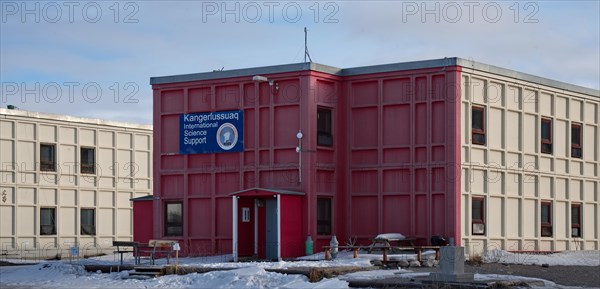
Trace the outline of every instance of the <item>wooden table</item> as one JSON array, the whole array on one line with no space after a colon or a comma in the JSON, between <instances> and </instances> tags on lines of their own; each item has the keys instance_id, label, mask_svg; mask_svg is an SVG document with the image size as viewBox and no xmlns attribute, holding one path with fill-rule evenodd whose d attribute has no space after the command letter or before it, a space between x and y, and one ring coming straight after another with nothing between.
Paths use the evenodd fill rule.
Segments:
<instances>
[{"instance_id":1,"label":"wooden table","mask_svg":"<svg viewBox=\"0 0 600 289\"><path fill-rule=\"evenodd\" d=\"M415 247L414 242L417 239L413 237L408 237L401 239L379 238L373 238L368 253L370 253L375 249L387 248L386 249L393 247L391 244L396 241L397 246L400 247L402 246L402 243L408 242L410 246L411 247Z\"/></svg>"}]
</instances>

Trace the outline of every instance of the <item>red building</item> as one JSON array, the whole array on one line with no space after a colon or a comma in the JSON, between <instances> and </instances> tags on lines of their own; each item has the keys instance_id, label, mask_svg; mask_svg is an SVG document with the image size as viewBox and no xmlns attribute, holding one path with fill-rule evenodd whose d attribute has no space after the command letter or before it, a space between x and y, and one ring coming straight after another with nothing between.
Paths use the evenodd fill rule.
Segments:
<instances>
[{"instance_id":1,"label":"red building","mask_svg":"<svg viewBox=\"0 0 600 289\"><path fill-rule=\"evenodd\" d=\"M312 236L317 250L335 235L342 241L351 236L364 240L384 232L399 232L425 240L436 234L459 239L459 181L451 177L457 175L459 141L457 137L459 103L455 101L459 88L459 67L454 59L438 60L348 69L344 70L312 63L308 63L151 78L154 94L154 128L155 196L161 200L154 202L155 236L177 238L190 255L231 253L237 238L240 257L258 252L258 257L287 257L303 255L306 236ZM181 154L180 150L182 113L243 111L243 150L239 152L199 153ZM232 195L237 196L237 214L232 212ZM280 254L267 252L273 250L273 242L280 245ZM250 208L247 223L242 220L244 208ZM238 217L237 232L233 231L233 217ZM178 216L169 221L168 212ZM267 228L274 231L274 237L268 235ZM299 140L296 135L300 130L304 136Z\"/></svg>"},{"instance_id":2,"label":"red building","mask_svg":"<svg viewBox=\"0 0 600 289\"><path fill-rule=\"evenodd\" d=\"M507 78L513 77L546 85L559 83L457 58L433 60L343 69L312 63L305 63L151 78L154 102L154 237L180 240L184 255L234 254L274 259L304 255L304 240L311 235L317 252L335 234L341 243L353 236L363 243L380 233L399 233L417 238L426 244L432 235L442 235L460 244L465 240L473 241L468 232L461 204L471 206L470 195L461 193L461 146L471 147L461 141L461 79L467 71ZM574 86L562 85L563 91Z\"/></svg>"}]
</instances>

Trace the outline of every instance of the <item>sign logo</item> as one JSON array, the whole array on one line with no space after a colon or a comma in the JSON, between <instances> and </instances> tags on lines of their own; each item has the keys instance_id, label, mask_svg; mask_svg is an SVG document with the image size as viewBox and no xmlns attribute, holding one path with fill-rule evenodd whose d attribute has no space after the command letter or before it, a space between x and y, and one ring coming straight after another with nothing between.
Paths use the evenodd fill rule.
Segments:
<instances>
[{"instance_id":1,"label":"sign logo","mask_svg":"<svg viewBox=\"0 0 600 289\"><path fill-rule=\"evenodd\" d=\"M224 150L229 150L233 148L237 144L238 138L238 134L237 130L233 124L229 123L223 123L219 128L216 135L217 139L217 145Z\"/></svg>"},{"instance_id":2,"label":"sign logo","mask_svg":"<svg viewBox=\"0 0 600 289\"><path fill-rule=\"evenodd\" d=\"M179 150L180 154L205 154L210 153L241 152L244 150L243 141L243 110L235 110L233 111L225 111L202 113L180 114L180 127Z\"/></svg>"}]
</instances>

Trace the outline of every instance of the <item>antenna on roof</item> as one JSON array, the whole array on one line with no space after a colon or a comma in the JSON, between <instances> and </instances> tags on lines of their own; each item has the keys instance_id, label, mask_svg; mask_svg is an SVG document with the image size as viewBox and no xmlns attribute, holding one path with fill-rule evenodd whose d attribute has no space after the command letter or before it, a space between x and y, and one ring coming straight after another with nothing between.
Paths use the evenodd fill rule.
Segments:
<instances>
[{"instance_id":1,"label":"antenna on roof","mask_svg":"<svg viewBox=\"0 0 600 289\"><path fill-rule=\"evenodd\" d=\"M309 53L307 43L307 31L308 31L306 27L304 27L305 41L305 47L304 62L307 62L307 56L311 63L312 61L312 60Z\"/></svg>"}]
</instances>

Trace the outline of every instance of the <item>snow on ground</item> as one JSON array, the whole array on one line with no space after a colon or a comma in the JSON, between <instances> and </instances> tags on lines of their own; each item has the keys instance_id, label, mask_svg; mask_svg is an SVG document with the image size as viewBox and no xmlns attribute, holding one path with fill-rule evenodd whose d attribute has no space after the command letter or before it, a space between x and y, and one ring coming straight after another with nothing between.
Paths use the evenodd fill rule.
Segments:
<instances>
[{"instance_id":1,"label":"snow on ground","mask_svg":"<svg viewBox=\"0 0 600 289\"><path fill-rule=\"evenodd\" d=\"M491 263L523 264L526 265L538 265L547 264L552 266L561 265L565 266L569 265L574 266L600 266L600 251L566 251L558 253L545 255L517 253L512 253L502 250L493 250L488 252L483 257L484 262Z\"/></svg>"},{"instance_id":2,"label":"snow on ground","mask_svg":"<svg viewBox=\"0 0 600 289\"><path fill-rule=\"evenodd\" d=\"M265 271L271 268L352 266L371 267L370 259L380 259L382 255L372 254L359 254L359 258L352 258L352 252L340 252L337 259L330 261L324 261L322 253L302 258L298 261L262 262L245 262L233 263L231 255L189 258L179 258L180 266L217 267L235 268L227 271L215 271L202 274L172 275L142 280L129 278L129 272L119 272L104 274L85 271L83 265L90 264L119 264L118 257L110 255L86 259L54 261L46 261L35 265L9 266L0 267L0 288L15 286L25 288L29 287L44 288L291 288L348 288L348 282L352 280L370 280L394 277L409 278L428 275L429 273L415 273L408 270L379 270L356 272L311 284L304 275L289 275ZM599 266L600 258L600 251L575 251L546 255L535 255L515 254L504 251L492 251L484 256L486 261L516 264L584 265ZM516 276L475 274L476 280L495 280L534 279ZM413 254L402 255L397 254L389 257L409 260L417 257ZM124 259L127 264L133 264L133 257L127 254ZM551 282L543 280L546 287L560 287ZM167 260L161 259L157 264L165 264Z\"/></svg>"}]
</instances>

